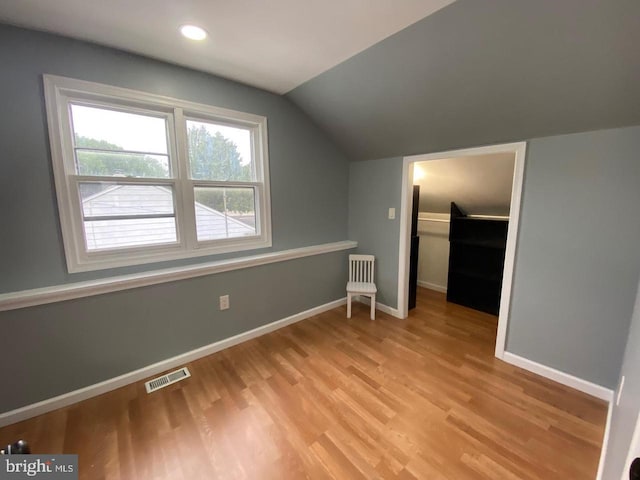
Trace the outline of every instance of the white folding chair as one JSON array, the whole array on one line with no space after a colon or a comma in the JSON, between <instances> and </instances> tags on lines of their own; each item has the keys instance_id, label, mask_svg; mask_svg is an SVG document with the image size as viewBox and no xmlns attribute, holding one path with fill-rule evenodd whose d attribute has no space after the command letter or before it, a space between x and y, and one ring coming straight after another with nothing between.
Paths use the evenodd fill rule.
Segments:
<instances>
[{"instance_id":1,"label":"white folding chair","mask_svg":"<svg viewBox=\"0 0 640 480\"><path fill-rule=\"evenodd\" d=\"M347 318L351 318L351 308L352 296L356 295L361 296L367 296L371 298L371 309L370 314L371 320L375 320L375 300L377 289L374 280L374 267L375 257L372 255L349 255L349 280L346 287L347 293Z\"/></svg>"}]
</instances>

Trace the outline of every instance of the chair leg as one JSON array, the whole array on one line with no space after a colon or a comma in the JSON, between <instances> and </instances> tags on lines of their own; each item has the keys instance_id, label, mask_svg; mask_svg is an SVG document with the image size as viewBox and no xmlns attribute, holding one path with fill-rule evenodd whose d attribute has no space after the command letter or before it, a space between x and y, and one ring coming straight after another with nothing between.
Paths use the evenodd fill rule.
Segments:
<instances>
[{"instance_id":1,"label":"chair leg","mask_svg":"<svg viewBox=\"0 0 640 480\"><path fill-rule=\"evenodd\" d=\"M348 293L347 296L347 318L351 318L351 305L352 297L351 293Z\"/></svg>"},{"instance_id":2,"label":"chair leg","mask_svg":"<svg viewBox=\"0 0 640 480\"><path fill-rule=\"evenodd\" d=\"M371 320L375 320L375 295L371 295L371 310L370 312Z\"/></svg>"}]
</instances>

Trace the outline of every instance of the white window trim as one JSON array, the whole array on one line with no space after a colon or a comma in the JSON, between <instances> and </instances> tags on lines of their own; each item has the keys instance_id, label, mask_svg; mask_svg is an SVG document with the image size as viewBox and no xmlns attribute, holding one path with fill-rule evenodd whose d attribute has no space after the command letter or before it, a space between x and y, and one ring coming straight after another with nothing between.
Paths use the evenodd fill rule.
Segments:
<instances>
[{"instance_id":1,"label":"white window trim","mask_svg":"<svg viewBox=\"0 0 640 480\"><path fill-rule=\"evenodd\" d=\"M71 273L158 262L230 252L235 252L272 247L267 121L266 117L108 85L51 75L43 75L45 98L55 185L67 267ZM178 242L166 245L137 247L101 252L87 252L85 248L82 221L74 181L75 169L73 164L69 164L73 158L73 147L70 143L72 137L69 130L68 105L71 100L86 100L131 109L146 110L157 116L164 114L168 117L168 127L176 132L169 136L169 152L175 176L164 181L123 178L124 183L164 183L175 187L175 206ZM186 206L193 202L193 185L209 185L216 182L193 180L188 177L186 134L183 130L185 117L224 123L234 126L244 126L252 130L252 146L256 171L256 182L243 182L248 186L256 186L256 226L259 235L198 243L196 238L195 219ZM105 182L112 177L99 177ZM226 186L233 186L235 182L227 182Z\"/></svg>"}]
</instances>

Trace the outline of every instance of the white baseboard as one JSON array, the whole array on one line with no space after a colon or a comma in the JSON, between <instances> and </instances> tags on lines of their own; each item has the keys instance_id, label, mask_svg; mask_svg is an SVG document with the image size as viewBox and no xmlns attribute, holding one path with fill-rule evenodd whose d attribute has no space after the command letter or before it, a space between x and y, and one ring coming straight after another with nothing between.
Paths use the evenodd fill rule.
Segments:
<instances>
[{"instance_id":1,"label":"white baseboard","mask_svg":"<svg viewBox=\"0 0 640 480\"><path fill-rule=\"evenodd\" d=\"M399 310L386 305L376 301L376 309L388 314L397 318L401 318ZM370 306L372 300L368 297L360 296L354 296L353 299L362 303Z\"/></svg>"},{"instance_id":2,"label":"white baseboard","mask_svg":"<svg viewBox=\"0 0 640 480\"><path fill-rule=\"evenodd\" d=\"M0 427L8 425L52 411L105 393L190 362L276 330L324 312L346 304L346 298L342 298L299 313L285 318L196 349L108 380L10 411L0 414Z\"/></svg>"},{"instance_id":3,"label":"white baseboard","mask_svg":"<svg viewBox=\"0 0 640 480\"><path fill-rule=\"evenodd\" d=\"M605 429L603 439L596 480L603 480L603 474L606 455L609 440L614 404L613 398L609 403L608 407L608 411Z\"/></svg>"},{"instance_id":4,"label":"white baseboard","mask_svg":"<svg viewBox=\"0 0 640 480\"><path fill-rule=\"evenodd\" d=\"M508 352L504 352L502 360L506 362L560 383L598 398L610 402L613 400L614 392L610 389L555 369Z\"/></svg>"},{"instance_id":5,"label":"white baseboard","mask_svg":"<svg viewBox=\"0 0 640 480\"><path fill-rule=\"evenodd\" d=\"M447 293L447 287L419 280L418 279L417 284L418 286L432 290L443 293Z\"/></svg>"}]
</instances>

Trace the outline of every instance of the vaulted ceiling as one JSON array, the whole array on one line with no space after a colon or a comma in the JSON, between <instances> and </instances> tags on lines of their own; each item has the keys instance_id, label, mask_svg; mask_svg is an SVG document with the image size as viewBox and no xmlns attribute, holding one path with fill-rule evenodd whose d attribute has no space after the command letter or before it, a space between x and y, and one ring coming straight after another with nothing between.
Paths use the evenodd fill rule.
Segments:
<instances>
[{"instance_id":1,"label":"vaulted ceiling","mask_svg":"<svg viewBox=\"0 0 640 480\"><path fill-rule=\"evenodd\" d=\"M414 164L414 185L420 185L419 212L449 213L452 201L467 214L509 216L515 157L512 153L469 156L419 162Z\"/></svg>"},{"instance_id":2,"label":"vaulted ceiling","mask_svg":"<svg viewBox=\"0 0 640 480\"><path fill-rule=\"evenodd\" d=\"M290 92L288 96L312 117L356 160L424 153L640 123L640 0L459 0L432 15L386 39Z\"/></svg>"}]
</instances>

